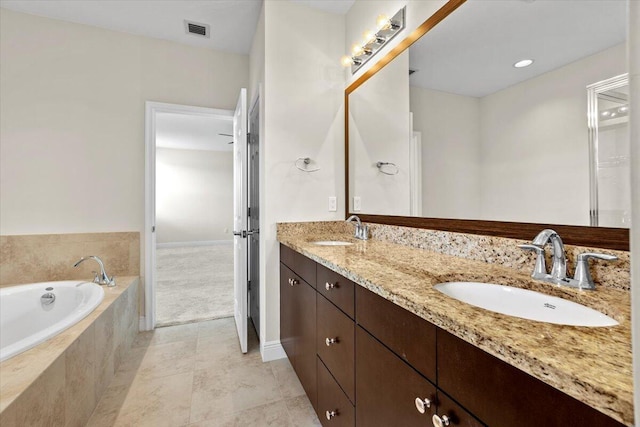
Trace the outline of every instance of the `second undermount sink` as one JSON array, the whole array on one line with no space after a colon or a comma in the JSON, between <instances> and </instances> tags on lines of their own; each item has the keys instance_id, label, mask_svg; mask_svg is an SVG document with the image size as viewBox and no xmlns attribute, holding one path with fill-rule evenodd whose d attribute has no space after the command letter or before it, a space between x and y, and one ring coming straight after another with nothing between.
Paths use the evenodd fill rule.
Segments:
<instances>
[{"instance_id":1,"label":"second undermount sink","mask_svg":"<svg viewBox=\"0 0 640 427\"><path fill-rule=\"evenodd\" d=\"M314 241L313 244L321 246L345 246L352 245L352 243L351 242L341 241Z\"/></svg>"},{"instance_id":2,"label":"second undermount sink","mask_svg":"<svg viewBox=\"0 0 640 427\"><path fill-rule=\"evenodd\" d=\"M494 284L473 282L449 282L435 285L434 288L447 295L458 300L480 308L516 317L555 324L577 326L601 327L614 326L619 324L616 320L600 312L580 304L560 298L529 290Z\"/></svg>"}]
</instances>

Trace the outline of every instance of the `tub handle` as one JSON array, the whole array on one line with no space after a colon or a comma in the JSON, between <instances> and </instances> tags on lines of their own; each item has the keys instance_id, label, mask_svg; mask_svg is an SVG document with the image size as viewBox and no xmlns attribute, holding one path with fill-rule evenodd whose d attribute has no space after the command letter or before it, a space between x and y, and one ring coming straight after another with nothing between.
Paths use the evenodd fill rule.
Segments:
<instances>
[{"instance_id":1,"label":"tub handle","mask_svg":"<svg viewBox=\"0 0 640 427\"><path fill-rule=\"evenodd\" d=\"M44 305L49 305L53 303L55 301L56 297L52 292L47 292L41 296L41 303Z\"/></svg>"}]
</instances>

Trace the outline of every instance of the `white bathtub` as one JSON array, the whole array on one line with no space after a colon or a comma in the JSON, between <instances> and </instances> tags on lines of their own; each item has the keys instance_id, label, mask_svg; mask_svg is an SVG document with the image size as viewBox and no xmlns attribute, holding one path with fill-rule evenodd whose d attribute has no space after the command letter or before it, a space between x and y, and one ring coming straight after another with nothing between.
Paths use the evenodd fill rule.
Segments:
<instances>
[{"instance_id":1,"label":"white bathtub","mask_svg":"<svg viewBox=\"0 0 640 427\"><path fill-rule=\"evenodd\" d=\"M95 283L79 281L57 281L15 286L0 289L0 362L10 358L33 347L54 336L77 323L90 313L100 304L104 297L104 289ZM41 301L41 297L49 292L55 295L55 300L48 306Z\"/></svg>"}]
</instances>

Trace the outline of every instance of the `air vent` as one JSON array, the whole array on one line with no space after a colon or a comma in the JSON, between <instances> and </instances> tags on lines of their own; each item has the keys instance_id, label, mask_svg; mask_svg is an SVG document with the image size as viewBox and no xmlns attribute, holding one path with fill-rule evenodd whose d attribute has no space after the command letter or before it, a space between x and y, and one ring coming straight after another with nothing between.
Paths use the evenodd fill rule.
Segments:
<instances>
[{"instance_id":1,"label":"air vent","mask_svg":"<svg viewBox=\"0 0 640 427\"><path fill-rule=\"evenodd\" d=\"M197 35L195 36L210 38L210 27L208 24L198 23L191 21L184 20L185 28L187 34Z\"/></svg>"}]
</instances>

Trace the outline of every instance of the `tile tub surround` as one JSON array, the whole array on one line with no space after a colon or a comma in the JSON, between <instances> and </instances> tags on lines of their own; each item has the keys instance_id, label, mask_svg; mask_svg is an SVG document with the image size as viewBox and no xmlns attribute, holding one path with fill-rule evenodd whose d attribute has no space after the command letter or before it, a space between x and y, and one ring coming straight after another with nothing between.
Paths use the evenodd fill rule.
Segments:
<instances>
[{"instance_id":1,"label":"tile tub surround","mask_svg":"<svg viewBox=\"0 0 640 427\"><path fill-rule=\"evenodd\" d=\"M370 231L370 238L374 239L431 251L443 254L500 265L530 274L535 264L535 254L517 247L521 244L530 244L534 236L529 241L498 237L405 227L380 224L367 223ZM630 253L625 251L565 245L568 267L568 271L573 273L577 255L586 252L604 253L617 256L618 260L612 262L594 261L590 263L592 276L597 285L630 291ZM339 221L332 222L278 223L278 235L305 233L323 236L341 235L345 233L352 236L354 225ZM549 258L547 265L552 265Z\"/></svg>"},{"instance_id":2,"label":"tile tub surround","mask_svg":"<svg viewBox=\"0 0 640 427\"><path fill-rule=\"evenodd\" d=\"M3 427L22 426L81 426L85 425L100 398L114 376L115 371L133 344L138 332L138 277L120 277L115 288L105 287L105 298L98 308L77 324L51 339L0 364L0 423Z\"/></svg>"},{"instance_id":3,"label":"tile tub surround","mask_svg":"<svg viewBox=\"0 0 640 427\"><path fill-rule=\"evenodd\" d=\"M573 397L630 426L633 424L633 398L630 317L630 295L627 291L600 286L596 291L581 291L531 280L529 273L495 264L448 255L379 240L357 241L348 234L327 232L316 224L307 231L300 223L292 233L290 228L277 236L280 242L449 332ZM620 321L620 326L608 328L571 327L531 321L508 316L474 307L448 297L432 288L434 284L450 281L471 281L492 282L530 289L572 300L602 311ZM309 243L318 240L348 240L354 242L352 246L322 247Z\"/></svg>"},{"instance_id":4,"label":"tile tub surround","mask_svg":"<svg viewBox=\"0 0 640 427\"><path fill-rule=\"evenodd\" d=\"M140 276L140 241L139 232L112 232L110 233L95 233L0 236L0 287L28 283L33 283L56 280L86 280L98 266L93 262L87 262L74 269L73 264L83 256L96 255L101 258L109 275L119 276Z\"/></svg>"}]
</instances>

